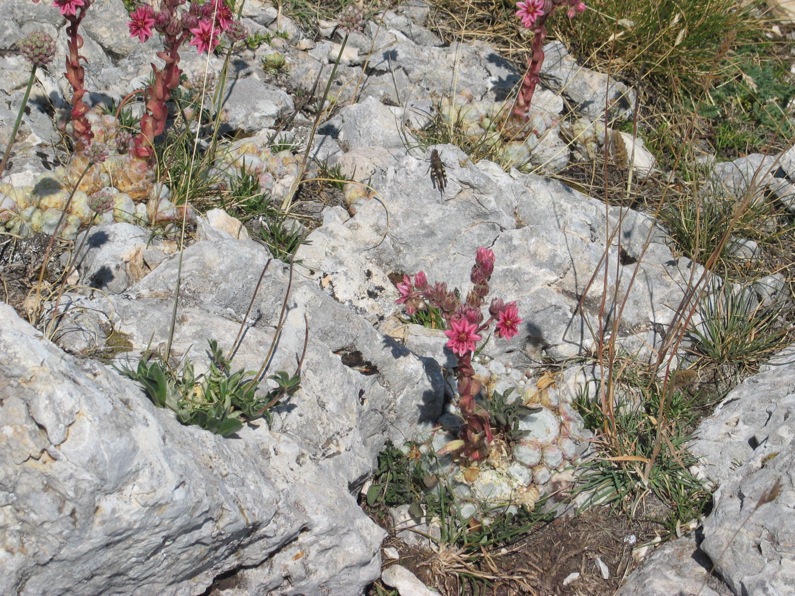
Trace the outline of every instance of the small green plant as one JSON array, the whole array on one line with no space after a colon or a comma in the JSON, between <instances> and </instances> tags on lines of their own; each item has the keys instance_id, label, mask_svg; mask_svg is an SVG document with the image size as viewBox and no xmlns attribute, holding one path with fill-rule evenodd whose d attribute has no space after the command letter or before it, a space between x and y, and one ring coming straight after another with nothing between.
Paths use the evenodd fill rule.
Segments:
<instances>
[{"instance_id":1,"label":"small green plant","mask_svg":"<svg viewBox=\"0 0 795 596\"><path fill-rule=\"evenodd\" d=\"M105 113L116 117L122 130L131 131L135 130L139 126L140 119L135 116L131 108L125 106L120 102L113 101L103 109Z\"/></svg>"},{"instance_id":2,"label":"small green plant","mask_svg":"<svg viewBox=\"0 0 795 596\"><path fill-rule=\"evenodd\" d=\"M318 162L319 174L319 178L334 188L341 191L344 190L345 185L350 181L343 173L340 165L333 166L329 166L327 161Z\"/></svg>"},{"instance_id":3,"label":"small green plant","mask_svg":"<svg viewBox=\"0 0 795 596\"><path fill-rule=\"evenodd\" d=\"M152 360L142 357L135 370L128 367L121 368L120 372L143 386L147 395L157 407L173 409L182 425L195 425L222 436L232 435L241 429L244 422L263 417L270 424L272 420L270 408L294 394L300 388L300 378L282 371L269 377L278 385L263 396L257 396L259 382L254 373L243 370L231 371L231 363L223 354L214 340L209 340L208 354L210 362L208 373L196 376L191 361L186 361L179 372L157 358Z\"/></svg>"},{"instance_id":4,"label":"small green plant","mask_svg":"<svg viewBox=\"0 0 795 596\"><path fill-rule=\"evenodd\" d=\"M273 205L271 197L269 193L262 191L258 175L253 171L242 165L235 176L231 177L229 184L230 188L224 202L225 208L237 217L246 220L260 216L271 217L278 214L278 208Z\"/></svg>"},{"instance_id":5,"label":"small green plant","mask_svg":"<svg viewBox=\"0 0 795 596\"><path fill-rule=\"evenodd\" d=\"M264 71L270 73L277 73L283 71L286 67L287 63L284 54L277 52L266 54L261 60L261 66Z\"/></svg>"},{"instance_id":6,"label":"small green plant","mask_svg":"<svg viewBox=\"0 0 795 596\"><path fill-rule=\"evenodd\" d=\"M520 419L534 413L541 411L542 407L532 407L524 405L520 399L509 400L514 388L508 388L504 392L492 391L484 402L484 406L488 412L492 426L495 430L495 434L500 435L509 446L522 438L528 433L519 428Z\"/></svg>"},{"instance_id":7,"label":"small green plant","mask_svg":"<svg viewBox=\"0 0 795 596\"><path fill-rule=\"evenodd\" d=\"M417 459L413 460L388 441L378 457L378 466L372 483L367 491L366 500L368 506L373 507L379 504L392 507L410 503L421 516L421 508L417 510L424 499L424 493L428 490L430 482L424 482L425 475ZM410 452L419 454L416 446L410 444Z\"/></svg>"},{"instance_id":8,"label":"small green plant","mask_svg":"<svg viewBox=\"0 0 795 596\"><path fill-rule=\"evenodd\" d=\"M727 364L742 368L753 369L758 362L785 343L787 336L787 326L783 318L783 308L780 304L761 305L750 288L734 287L727 282L718 287L713 286L705 294L699 304L700 324L692 325L689 331L695 353L717 364Z\"/></svg>"},{"instance_id":9,"label":"small green plant","mask_svg":"<svg viewBox=\"0 0 795 596\"><path fill-rule=\"evenodd\" d=\"M260 237L269 249L274 257L284 262L291 261L299 247L306 242L307 232L297 222L290 220L282 214L274 214L273 216L265 218L259 232Z\"/></svg>"},{"instance_id":10,"label":"small green plant","mask_svg":"<svg viewBox=\"0 0 795 596\"><path fill-rule=\"evenodd\" d=\"M424 328L446 330L447 326L444 318L442 315L441 311L438 307L428 306L426 309L418 310L413 314L408 316L408 322L423 326Z\"/></svg>"},{"instance_id":11,"label":"small green plant","mask_svg":"<svg viewBox=\"0 0 795 596\"><path fill-rule=\"evenodd\" d=\"M724 83L715 87L697 107L700 115L711 120L715 126L715 147L721 155L734 156L748 152L750 148L759 147L777 138L781 142L791 138L795 133L795 122L787 115L787 106L795 95L795 85L791 81L786 68L777 61L761 55L762 49L753 45L742 52L736 75Z\"/></svg>"},{"instance_id":12,"label":"small green plant","mask_svg":"<svg viewBox=\"0 0 795 596\"><path fill-rule=\"evenodd\" d=\"M263 43L270 44L273 35L268 32L264 33L258 31L248 35L244 41L246 47L250 50L255 50L259 48Z\"/></svg>"},{"instance_id":13,"label":"small green plant","mask_svg":"<svg viewBox=\"0 0 795 596\"><path fill-rule=\"evenodd\" d=\"M295 151L301 146L297 143L292 135L285 135L279 137L271 144L269 148L272 153L279 153L283 151Z\"/></svg>"}]
</instances>

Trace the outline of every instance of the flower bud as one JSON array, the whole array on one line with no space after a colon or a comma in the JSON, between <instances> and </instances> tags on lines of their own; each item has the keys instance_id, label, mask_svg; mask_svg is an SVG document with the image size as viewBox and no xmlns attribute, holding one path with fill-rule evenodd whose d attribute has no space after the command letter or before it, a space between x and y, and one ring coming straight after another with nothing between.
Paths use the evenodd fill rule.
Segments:
<instances>
[{"instance_id":1,"label":"flower bud","mask_svg":"<svg viewBox=\"0 0 795 596\"><path fill-rule=\"evenodd\" d=\"M503 300L498 298L494 298L491 303L489 307L489 313L491 316L496 318L503 309L505 305Z\"/></svg>"}]
</instances>

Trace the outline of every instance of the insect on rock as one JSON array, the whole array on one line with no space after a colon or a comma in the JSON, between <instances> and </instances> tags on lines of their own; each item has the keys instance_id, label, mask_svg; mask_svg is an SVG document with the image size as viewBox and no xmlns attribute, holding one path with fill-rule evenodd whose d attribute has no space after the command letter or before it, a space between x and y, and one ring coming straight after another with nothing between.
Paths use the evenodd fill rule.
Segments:
<instances>
[{"instance_id":1,"label":"insect on rock","mask_svg":"<svg viewBox=\"0 0 795 596\"><path fill-rule=\"evenodd\" d=\"M430 174L434 189L438 189L441 195L443 195L447 183L447 179L444 165L437 149L432 149L430 157Z\"/></svg>"}]
</instances>

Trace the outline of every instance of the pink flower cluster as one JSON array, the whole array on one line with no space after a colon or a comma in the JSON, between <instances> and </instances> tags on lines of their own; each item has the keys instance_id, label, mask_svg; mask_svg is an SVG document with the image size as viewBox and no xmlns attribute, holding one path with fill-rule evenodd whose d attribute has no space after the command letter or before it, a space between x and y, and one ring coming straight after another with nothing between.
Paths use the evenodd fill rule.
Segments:
<instances>
[{"instance_id":1,"label":"pink flower cluster","mask_svg":"<svg viewBox=\"0 0 795 596\"><path fill-rule=\"evenodd\" d=\"M162 4L162 9L156 12L149 4L139 5L130 15L129 29L131 37L138 37L141 42L147 41L153 34L153 29L165 36L177 36L188 31L191 35L190 45L195 46L200 53L206 53L215 49L219 42L219 35L229 30L236 21L231 10L224 0L210 0L203 4L191 2L188 10L180 14L175 10L179 5L184 4L184 0L165 0ZM70 0L78 3L83 0Z\"/></svg>"},{"instance_id":2,"label":"pink flower cluster","mask_svg":"<svg viewBox=\"0 0 795 596\"><path fill-rule=\"evenodd\" d=\"M429 284L425 272L419 272L412 277L404 275L402 281L396 285L400 296L396 302L404 305L407 314L412 315L425 310L430 306L438 309L449 327L445 333L448 338L447 347L459 357L474 352L477 342L481 340L481 332L488 328L491 323L496 321L496 336L507 340L518 334L521 321L516 302L505 303L499 299L493 299L489 307L490 317L485 322L481 307L489 291L489 281L493 271L495 259L493 251L486 248L478 248L476 258L470 277L473 287L462 304L455 291L448 291L445 283Z\"/></svg>"},{"instance_id":3,"label":"pink flower cluster","mask_svg":"<svg viewBox=\"0 0 795 596\"><path fill-rule=\"evenodd\" d=\"M489 318L485 321L481 310L489 290L489 282L494 269L495 257L492 249L478 248L470 276L473 286L462 303L457 292L448 290L445 283L429 284L425 272L419 272L412 277L404 275L401 282L396 284L400 296L396 303L403 304L407 313L413 315L430 307L438 310L448 327L445 333L448 339L446 345L457 357L457 372L458 404L464 423L459 433L459 439L448 443L438 454L461 451L463 458L476 461L485 457L493 437L489 412L477 402L476 397L484 387L475 375L471 360L477 344L482 338L481 333L496 320L496 335L504 339L510 339L519 333L520 319L516 303L493 299L489 307Z\"/></svg>"},{"instance_id":4,"label":"pink flower cluster","mask_svg":"<svg viewBox=\"0 0 795 596\"><path fill-rule=\"evenodd\" d=\"M59 8L61 15L65 17L68 16L76 16L77 9L83 7L85 9L84 0L54 0L53 6Z\"/></svg>"},{"instance_id":5,"label":"pink flower cluster","mask_svg":"<svg viewBox=\"0 0 795 596\"><path fill-rule=\"evenodd\" d=\"M208 0L203 3L193 0L188 5L187 9L178 10L187 0L162 0L158 11L148 4L140 4L130 14L129 30L131 37L136 37L142 42L148 41L156 30L163 38L164 50L157 54L166 64L161 69L152 64L154 81L145 92L146 113L141 120L141 133L135 137L132 154L139 159L150 160L154 154L153 146L156 137L164 132L168 116L166 104L175 88L179 85L181 73L179 66L181 45L190 37L189 45L196 47L200 53L208 53L218 47L220 34L225 33L233 43L242 39L247 35L245 27L236 20L225 0Z\"/></svg>"}]
</instances>

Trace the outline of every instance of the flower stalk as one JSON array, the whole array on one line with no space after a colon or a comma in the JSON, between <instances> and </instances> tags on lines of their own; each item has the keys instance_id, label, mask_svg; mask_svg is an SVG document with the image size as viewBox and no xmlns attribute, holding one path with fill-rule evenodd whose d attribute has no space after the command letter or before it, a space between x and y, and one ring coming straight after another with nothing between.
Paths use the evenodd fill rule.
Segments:
<instances>
[{"instance_id":1,"label":"flower stalk","mask_svg":"<svg viewBox=\"0 0 795 596\"><path fill-rule=\"evenodd\" d=\"M19 52L30 62L32 66L26 89L4 154L0 163L0 177L4 171L19 129L25 109L29 99L33 84L36 79L36 72L39 67L45 68L51 63L55 50L55 41L44 31L34 31L19 43Z\"/></svg>"},{"instance_id":2,"label":"flower stalk","mask_svg":"<svg viewBox=\"0 0 795 596\"><path fill-rule=\"evenodd\" d=\"M30 75L20 108L10 135L7 147L2 158L0 161L0 175L1 177L4 171L21 122L25 108L29 99L33 84L36 78L35 75L37 68L36 64L33 64Z\"/></svg>"},{"instance_id":3,"label":"flower stalk","mask_svg":"<svg viewBox=\"0 0 795 596\"><path fill-rule=\"evenodd\" d=\"M86 92L84 87L85 71L81 62L86 59L79 54L84 41L78 32L79 26L93 0L55 0L54 5L59 8L61 14L69 23L66 30L68 38L67 45L68 52L66 60L66 78L73 90L72 107L70 114L74 142L76 152L81 153L90 146L93 136L90 123L86 116L90 107L82 100Z\"/></svg>"},{"instance_id":4,"label":"flower stalk","mask_svg":"<svg viewBox=\"0 0 795 596\"><path fill-rule=\"evenodd\" d=\"M536 87L540 79L540 73L545 56L543 46L547 33L545 26L546 19L560 6L568 5L567 17L572 18L586 9L585 4L580 0L527 0L518 2L516 16L521 20L523 27L533 30L533 41L531 47L531 54L528 60L528 69L523 79L518 95L511 112L511 119L523 123L527 121L532 100Z\"/></svg>"},{"instance_id":5,"label":"flower stalk","mask_svg":"<svg viewBox=\"0 0 795 596\"><path fill-rule=\"evenodd\" d=\"M429 284L425 273L420 271L412 278L405 274L402 281L396 285L400 295L396 303L403 304L407 314L412 315L431 309L437 309L449 328L444 332L448 339L447 346L457 358L456 374L458 394L458 405L464 424L459 435L459 439L448 444L439 454L459 451L464 459L475 461L482 460L488 452L488 448L493 439L488 411L475 401L483 386L476 378L471 359L483 332L496 322L496 336L506 340L518 334L521 321L516 302L505 303L499 299L492 300L489 307L489 318L485 320L481 310L486 298L490 292L489 283L493 271L495 259L493 251L486 248L478 248L470 277L473 286L462 303L457 292L448 290L445 283Z\"/></svg>"},{"instance_id":6,"label":"flower stalk","mask_svg":"<svg viewBox=\"0 0 795 596\"><path fill-rule=\"evenodd\" d=\"M182 72L179 66L180 58L180 46L190 38L189 45L195 46L200 53L208 53L217 47L220 33L230 30L237 35L241 26L234 18L225 0L210 0L205 3L191 2L187 10L178 11L178 7L184 4L184 0L163 0L160 10L156 12L149 4L142 4L130 13L129 32L132 37L136 37L143 43L153 35L153 29L162 35L164 47L157 55L165 64L161 68L152 63L153 82L145 91L145 113L141 119L141 131L135 136L132 156L148 162L154 157L154 139L165 131L168 117L167 103L175 89L179 86Z\"/></svg>"}]
</instances>

